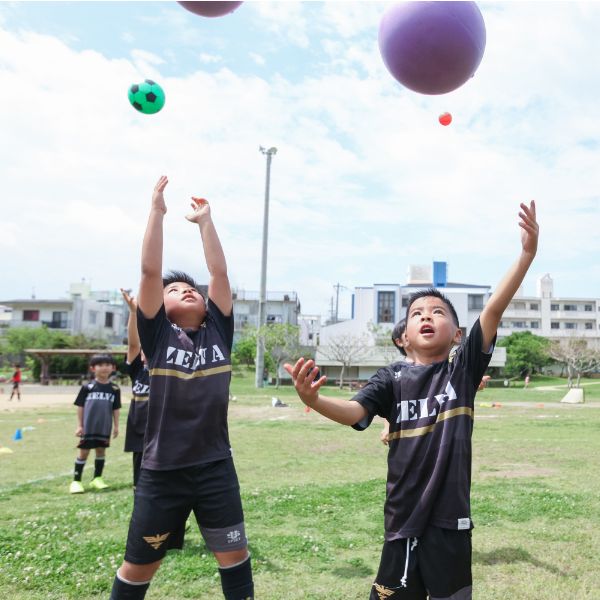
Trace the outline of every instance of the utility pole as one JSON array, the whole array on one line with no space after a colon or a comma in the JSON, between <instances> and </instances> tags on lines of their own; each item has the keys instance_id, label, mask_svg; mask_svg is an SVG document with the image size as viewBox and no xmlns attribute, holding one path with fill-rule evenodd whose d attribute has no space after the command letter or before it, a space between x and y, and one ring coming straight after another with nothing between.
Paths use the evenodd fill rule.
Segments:
<instances>
[{"instance_id":1,"label":"utility pole","mask_svg":"<svg viewBox=\"0 0 600 600\"><path fill-rule=\"evenodd\" d=\"M261 276L258 317L258 330L265 325L266 319L266 283L268 228L269 203L270 183L270 173L272 157L276 154L277 148L273 147L266 149L260 145L259 151L266 156L266 175L263 226L262 249ZM258 389L264 387L264 381L263 377L264 371L264 339L260 333L257 337L257 349L256 356L255 385Z\"/></svg>"},{"instance_id":2,"label":"utility pole","mask_svg":"<svg viewBox=\"0 0 600 600\"><path fill-rule=\"evenodd\" d=\"M346 286L341 285L339 282L333 286L336 291L335 308L335 318L334 322L336 323L338 322L339 308L339 295L340 289L347 289Z\"/></svg>"}]
</instances>

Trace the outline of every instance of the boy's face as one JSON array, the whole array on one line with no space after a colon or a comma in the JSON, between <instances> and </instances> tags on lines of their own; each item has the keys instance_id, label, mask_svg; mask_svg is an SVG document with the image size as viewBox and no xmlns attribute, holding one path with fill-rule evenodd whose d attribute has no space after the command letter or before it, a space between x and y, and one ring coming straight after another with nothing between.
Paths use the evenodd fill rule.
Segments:
<instances>
[{"instance_id":1,"label":"boy's face","mask_svg":"<svg viewBox=\"0 0 600 600\"><path fill-rule=\"evenodd\" d=\"M432 296L426 296L417 300L411 305L409 314L407 316L406 336L409 347L417 350L430 351L434 353L449 351L453 344L459 343L462 335L461 329L455 325L449 306L442 300Z\"/></svg>"},{"instance_id":2,"label":"boy's face","mask_svg":"<svg viewBox=\"0 0 600 600\"><path fill-rule=\"evenodd\" d=\"M163 291L164 302L166 313L170 320L177 325L181 320L187 321L191 317L199 318L201 323L206 315L206 308L204 300L201 294L193 287L183 282L175 282L166 286Z\"/></svg>"},{"instance_id":3,"label":"boy's face","mask_svg":"<svg viewBox=\"0 0 600 600\"><path fill-rule=\"evenodd\" d=\"M90 370L94 373L95 377L104 380L109 379L111 375L115 368L115 366L111 363L100 363L90 367Z\"/></svg>"}]
</instances>

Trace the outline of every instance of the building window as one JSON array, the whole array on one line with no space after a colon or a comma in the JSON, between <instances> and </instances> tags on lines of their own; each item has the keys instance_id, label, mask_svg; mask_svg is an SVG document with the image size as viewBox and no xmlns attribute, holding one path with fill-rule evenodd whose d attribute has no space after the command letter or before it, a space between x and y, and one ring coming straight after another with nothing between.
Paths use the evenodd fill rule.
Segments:
<instances>
[{"instance_id":1,"label":"building window","mask_svg":"<svg viewBox=\"0 0 600 600\"><path fill-rule=\"evenodd\" d=\"M477 294L468 294L468 310L479 310L483 309L483 295Z\"/></svg>"},{"instance_id":2,"label":"building window","mask_svg":"<svg viewBox=\"0 0 600 600\"><path fill-rule=\"evenodd\" d=\"M577 323L573 322L565 322L565 329L577 329Z\"/></svg>"},{"instance_id":3,"label":"building window","mask_svg":"<svg viewBox=\"0 0 600 600\"><path fill-rule=\"evenodd\" d=\"M402 307L408 307L409 299L409 297L407 296L402 296Z\"/></svg>"},{"instance_id":4,"label":"building window","mask_svg":"<svg viewBox=\"0 0 600 600\"><path fill-rule=\"evenodd\" d=\"M271 314L266 316L266 323L269 324L279 324L283 322L282 317L281 315L273 315Z\"/></svg>"},{"instance_id":5,"label":"building window","mask_svg":"<svg viewBox=\"0 0 600 600\"><path fill-rule=\"evenodd\" d=\"M311 341L312 341L314 336L313 337L313 333L309 333L308 336L308 340Z\"/></svg>"},{"instance_id":6,"label":"building window","mask_svg":"<svg viewBox=\"0 0 600 600\"><path fill-rule=\"evenodd\" d=\"M577 311L577 305L573 304L565 304L563 307L564 311Z\"/></svg>"},{"instance_id":7,"label":"building window","mask_svg":"<svg viewBox=\"0 0 600 600\"><path fill-rule=\"evenodd\" d=\"M53 311L52 315L52 319L50 327L53 328L58 328L63 329L67 328L67 311Z\"/></svg>"},{"instance_id":8,"label":"building window","mask_svg":"<svg viewBox=\"0 0 600 600\"><path fill-rule=\"evenodd\" d=\"M97 322L97 311L90 311L89 314L89 324L91 325L95 325Z\"/></svg>"},{"instance_id":9,"label":"building window","mask_svg":"<svg viewBox=\"0 0 600 600\"><path fill-rule=\"evenodd\" d=\"M108 328L112 328L113 326L113 321L114 313L110 312L106 312L105 315L105 327Z\"/></svg>"},{"instance_id":10,"label":"building window","mask_svg":"<svg viewBox=\"0 0 600 600\"><path fill-rule=\"evenodd\" d=\"M387 292L378 292L378 304L377 323L391 323L394 321L395 309L395 292L385 291Z\"/></svg>"},{"instance_id":11,"label":"building window","mask_svg":"<svg viewBox=\"0 0 600 600\"><path fill-rule=\"evenodd\" d=\"M504 321L500 321L499 325L497 326L500 328L504 328L506 327L506 323L505 325Z\"/></svg>"},{"instance_id":12,"label":"building window","mask_svg":"<svg viewBox=\"0 0 600 600\"><path fill-rule=\"evenodd\" d=\"M39 321L39 310L24 310L23 313L23 321Z\"/></svg>"},{"instance_id":13,"label":"building window","mask_svg":"<svg viewBox=\"0 0 600 600\"><path fill-rule=\"evenodd\" d=\"M551 329L559 329L559 322L553 321L555 322L551 322Z\"/></svg>"},{"instance_id":14,"label":"building window","mask_svg":"<svg viewBox=\"0 0 600 600\"><path fill-rule=\"evenodd\" d=\"M559 309L559 304L551 304L551 311L558 311Z\"/></svg>"},{"instance_id":15,"label":"building window","mask_svg":"<svg viewBox=\"0 0 600 600\"><path fill-rule=\"evenodd\" d=\"M538 329L539 327L539 322L537 321L531 321L530 324L530 328L533 329Z\"/></svg>"},{"instance_id":16,"label":"building window","mask_svg":"<svg viewBox=\"0 0 600 600\"><path fill-rule=\"evenodd\" d=\"M526 308L526 303L524 302L514 302L513 305L513 309L516 310L525 310Z\"/></svg>"},{"instance_id":17,"label":"building window","mask_svg":"<svg viewBox=\"0 0 600 600\"><path fill-rule=\"evenodd\" d=\"M521 321L513 321L512 326L517 329L525 328L525 322Z\"/></svg>"},{"instance_id":18,"label":"building window","mask_svg":"<svg viewBox=\"0 0 600 600\"><path fill-rule=\"evenodd\" d=\"M539 304L537 303L530 303L530 310L535 310L535 311L539 310Z\"/></svg>"},{"instance_id":19,"label":"building window","mask_svg":"<svg viewBox=\"0 0 600 600\"><path fill-rule=\"evenodd\" d=\"M593 305L589 304L585 304L584 306L584 310L587 312L592 312L593 310Z\"/></svg>"},{"instance_id":20,"label":"building window","mask_svg":"<svg viewBox=\"0 0 600 600\"><path fill-rule=\"evenodd\" d=\"M590 330L594 329L593 322L586 322L585 324L585 328L586 330Z\"/></svg>"}]
</instances>

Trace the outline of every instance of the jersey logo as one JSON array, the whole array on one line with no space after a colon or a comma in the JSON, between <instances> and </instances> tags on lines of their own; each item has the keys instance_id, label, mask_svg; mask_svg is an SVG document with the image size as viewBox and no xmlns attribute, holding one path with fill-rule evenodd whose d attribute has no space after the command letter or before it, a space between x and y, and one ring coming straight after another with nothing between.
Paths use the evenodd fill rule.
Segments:
<instances>
[{"instance_id":1,"label":"jersey logo","mask_svg":"<svg viewBox=\"0 0 600 600\"><path fill-rule=\"evenodd\" d=\"M422 418L433 417L437 416L445 403L457 399L457 394L449 381L443 393L433 396L436 402L430 411L429 404L429 398L425 398L412 400L402 400L397 403L398 417L397 415L396 423L421 419Z\"/></svg>"},{"instance_id":2,"label":"jersey logo","mask_svg":"<svg viewBox=\"0 0 600 600\"><path fill-rule=\"evenodd\" d=\"M156 550L164 543L169 536L171 532L168 532L164 534L158 534L154 536L143 536L143 539L151 546Z\"/></svg>"},{"instance_id":3,"label":"jersey logo","mask_svg":"<svg viewBox=\"0 0 600 600\"><path fill-rule=\"evenodd\" d=\"M395 594L395 590L386 587L376 583L373 584L375 589L378 596L379 600L384 600L390 597Z\"/></svg>"}]
</instances>

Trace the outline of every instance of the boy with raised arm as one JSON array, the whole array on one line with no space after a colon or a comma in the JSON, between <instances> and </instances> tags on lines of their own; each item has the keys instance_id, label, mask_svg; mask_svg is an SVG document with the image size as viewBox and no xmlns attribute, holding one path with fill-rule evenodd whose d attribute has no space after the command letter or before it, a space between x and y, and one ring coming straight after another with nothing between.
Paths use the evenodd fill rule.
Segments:
<instances>
[{"instance_id":1,"label":"boy with raised arm","mask_svg":"<svg viewBox=\"0 0 600 600\"><path fill-rule=\"evenodd\" d=\"M471 440L474 412L474 397L493 350L497 328L503 313L522 282L536 254L539 228L536 219L535 203L520 204L521 253L488 301L465 342L452 352L452 348L462 340L456 311L447 298L436 289L417 292L410 297L407 312L406 337L412 351L414 364L402 362L380 369L350 401L320 395L320 389L327 379L323 376L314 382L315 362L301 359L293 366L287 365L298 394L304 403L330 419L362 431L377 414L390 422L387 487L384 512L385 538L378 574L371 590L370 600L423 600L428 597L437 600L468 600L472 599L470 485L471 475Z\"/></svg>"},{"instance_id":2,"label":"boy with raised arm","mask_svg":"<svg viewBox=\"0 0 600 600\"><path fill-rule=\"evenodd\" d=\"M210 206L205 199L192 198L192 212L185 218L198 225L209 276L208 299L204 299L193 279L184 273L174 272L162 279L163 223L166 208L163 193L168 181L163 175L155 186L150 213L142 248L142 274L138 298L137 320L141 344L150 369L149 410L141 472L137 485L124 562L118 570L114 581L111 600L142 600L172 540L179 536L189 514L193 511L207 546L213 553L218 563L224 597L228 600L247 600L253 598L253 583L238 482L231 454L227 424L233 331L233 304L224 254L211 217Z\"/></svg>"}]
</instances>

